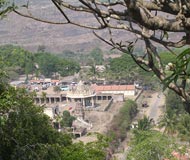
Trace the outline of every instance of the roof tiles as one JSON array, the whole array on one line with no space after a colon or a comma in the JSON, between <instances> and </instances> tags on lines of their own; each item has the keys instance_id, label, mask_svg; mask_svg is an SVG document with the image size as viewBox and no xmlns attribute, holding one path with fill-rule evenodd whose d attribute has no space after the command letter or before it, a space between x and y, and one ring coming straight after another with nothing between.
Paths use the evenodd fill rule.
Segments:
<instances>
[{"instance_id":1,"label":"roof tiles","mask_svg":"<svg viewBox=\"0 0 190 160\"><path fill-rule=\"evenodd\" d=\"M95 91L122 91L131 90L135 90L135 86L133 85L108 85L102 86L94 85L92 86Z\"/></svg>"}]
</instances>

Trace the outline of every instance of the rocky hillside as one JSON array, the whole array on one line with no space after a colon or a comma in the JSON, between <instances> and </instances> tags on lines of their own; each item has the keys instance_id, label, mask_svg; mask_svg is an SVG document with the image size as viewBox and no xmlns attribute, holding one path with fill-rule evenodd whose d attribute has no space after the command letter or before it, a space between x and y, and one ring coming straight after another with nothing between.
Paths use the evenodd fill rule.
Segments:
<instances>
[{"instance_id":1,"label":"rocky hillside","mask_svg":"<svg viewBox=\"0 0 190 160\"><path fill-rule=\"evenodd\" d=\"M0 44L14 44L22 46L32 51L36 51L38 47L42 45L46 47L46 51L57 52L61 52L64 50L70 50L80 52L86 52L96 47L100 47L103 50L107 50L111 48L108 45L101 41L96 38L93 34L91 30L83 29L75 26L69 25L57 25L47 24L39 22L19 16L13 13L11 13L8 17L0 21ZM59 22L64 22L64 18L53 5L51 1L45 0L37 1L39 0L30 0L30 6L31 6L30 10L32 14L36 16L47 20ZM74 19L76 21L91 25L95 23L95 20L87 14L83 14L79 16L78 13L67 12L70 18ZM123 41L128 40L134 39L134 37L129 33L119 31L115 31L114 34L118 39L122 39ZM109 38L109 35L105 29L99 32L103 37ZM138 49L142 50L142 41L138 45ZM20 5L24 4L24 0L17 0Z\"/></svg>"},{"instance_id":2,"label":"rocky hillside","mask_svg":"<svg viewBox=\"0 0 190 160\"><path fill-rule=\"evenodd\" d=\"M69 25L57 25L47 24L39 22L19 16L13 13L6 18L0 21L0 44L15 44L20 45L24 47L33 51L37 49L39 45L44 45L48 51L55 52L61 52L64 50L68 50L79 51L81 52L90 50L98 46L105 48L105 44L99 41L92 33L92 31L80 28L75 26ZM44 4L40 11L38 6L33 6L32 11L36 16L53 21L63 22L64 20L54 7L48 3L46 5ZM86 15L79 17L75 13L70 16L78 21L82 21L90 23L91 19Z\"/></svg>"}]
</instances>

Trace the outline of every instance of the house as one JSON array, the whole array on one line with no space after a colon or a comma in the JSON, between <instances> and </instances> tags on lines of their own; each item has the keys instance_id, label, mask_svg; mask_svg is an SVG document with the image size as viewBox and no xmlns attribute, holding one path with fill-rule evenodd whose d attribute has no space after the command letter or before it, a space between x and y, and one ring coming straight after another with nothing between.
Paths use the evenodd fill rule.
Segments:
<instances>
[{"instance_id":1,"label":"house","mask_svg":"<svg viewBox=\"0 0 190 160\"><path fill-rule=\"evenodd\" d=\"M135 85L99 85L93 84L95 85L92 85L93 90L97 93L101 93L116 94L122 94L125 96L123 97L131 96L135 96L136 94L136 90Z\"/></svg>"}]
</instances>

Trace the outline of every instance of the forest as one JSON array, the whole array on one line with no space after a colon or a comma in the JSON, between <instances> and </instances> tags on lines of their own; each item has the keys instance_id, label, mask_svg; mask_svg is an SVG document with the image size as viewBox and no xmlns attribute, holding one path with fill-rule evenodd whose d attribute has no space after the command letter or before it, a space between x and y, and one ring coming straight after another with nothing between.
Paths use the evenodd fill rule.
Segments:
<instances>
[{"instance_id":1,"label":"forest","mask_svg":"<svg viewBox=\"0 0 190 160\"><path fill-rule=\"evenodd\" d=\"M88 65L92 68L82 77L85 79L90 79L90 77L94 76L97 78L104 78L109 81L118 81L126 83L132 83L136 80L145 82L145 79L154 76L149 74L136 66L132 59L127 54L123 54L120 58L104 58L104 53L98 48L93 49L92 51L86 54L82 54L76 53L69 51L63 51L63 53L54 54L46 52L43 50L38 50L37 52L33 53L24 49L24 48L17 46L10 45L0 46L0 50L1 62L2 60L1 66L7 73L11 81L12 80L18 80L19 76L25 74L26 76L30 74L31 75L38 77L42 76L47 77L51 77L58 78L58 74L62 77L73 75L79 72L80 74L80 69L82 65ZM98 73L95 68L96 65L104 65L107 69L102 73Z\"/></svg>"},{"instance_id":2,"label":"forest","mask_svg":"<svg viewBox=\"0 0 190 160\"><path fill-rule=\"evenodd\" d=\"M37 77L41 75L38 74L40 74L46 77L51 77L57 74L61 76L67 76L72 75L75 73L79 72L80 68L80 65L76 61L63 58L61 58L51 53L40 51L36 53L33 53L26 50L18 46L9 45L5 45L0 47L0 51L1 61L5 62L0 66L8 73L8 74L12 80L16 79L20 76L18 75L26 74L24 75L32 74Z\"/></svg>"},{"instance_id":3,"label":"forest","mask_svg":"<svg viewBox=\"0 0 190 160\"><path fill-rule=\"evenodd\" d=\"M94 155L99 154L96 157L97 160L104 160L108 153L107 150L110 149L114 152L118 148L120 143L126 138L126 134L132 136L130 146L133 148L127 152L127 159L138 159L142 160L149 159L159 159L159 157L172 157L171 152L174 150L182 154L187 151L186 145L182 145L181 143L189 143L189 137L190 129L189 125L190 119L188 114L185 110L185 106L181 98L169 90L166 95L166 111L160 119L158 127L164 130L162 134L154 129L154 126L148 116L138 120L138 128L131 129L131 123L138 112L138 108L136 103L132 101L127 101L115 117L108 131L105 135L98 135L98 140L87 144L79 143L72 143L72 137L66 134L57 132L57 130L52 127L50 119L43 113L43 108L35 105L32 100L33 94L30 94L23 89L16 90L7 84L9 78L9 72L12 68L18 75L27 73L31 75L33 70L39 69L39 73L46 75L47 64L50 68L62 60L65 62L64 58L59 58L59 56L44 52L34 53L25 50L20 47L10 46L2 46L0 51L2 60L1 63L2 67L1 70L0 117L0 122L1 128L0 132L1 136L0 152L1 158L6 160L13 159L69 159L67 160L74 159L81 160L85 158L91 160L95 160ZM153 85L156 90L156 85L152 83L154 82L158 83L152 74L150 74L135 66L135 64L126 53L120 57L107 60L102 59L102 64L106 65L106 71L102 73L95 73L99 77L103 76L112 77L112 80L121 80L123 79L129 82L135 80L141 80L144 84ZM63 113L61 124L62 126L66 125L70 126L73 117L68 116L67 113ZM165 58L164 64L167 65L172 59L174 60L172 53L171 56L161 53L159 54ZM48 73L53 75L53 73L57 71L49 69ZM73 74L67 70L66 70L65 75ZM61 69L66 63L59 63ZM75 63L73 59L71 58L67 61ZM145 81L152 79L149 83ZM80 64L78 64L78 69L80 69ZM168 148L167 150L163 150L163 148ZM35 66L39 64L39 68Z\"/></svg>"}]
</instances>

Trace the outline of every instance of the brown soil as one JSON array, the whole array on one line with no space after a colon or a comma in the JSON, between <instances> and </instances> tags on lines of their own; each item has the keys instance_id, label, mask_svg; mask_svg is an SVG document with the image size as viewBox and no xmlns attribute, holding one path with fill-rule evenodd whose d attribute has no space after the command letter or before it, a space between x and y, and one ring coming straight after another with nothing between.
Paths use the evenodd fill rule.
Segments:
<instances>
[{"instance_id":1,"label":"brown soil","mask_svg":"<svg viewBox=\"0 0 190 160\"><path fill-rule=\"evenodd\" d=\"M104 134L108 130L108 126L109 126L114 116L115 115L116 115L121 107L122 107L123 103L124 102L120 102L118 103L113 103L109 110L107 112L93 111L86 111L85 114L85 119L88 119L90 123L92 123L93 126L91 130L87 131L90 133L100 133ZM84 136L77 139L77 141L84 141L82 142L86 143L90 141L94 141L95 140L94 135L95 134L89 135L88 134Z\"/></svg>"}]
</instances>

